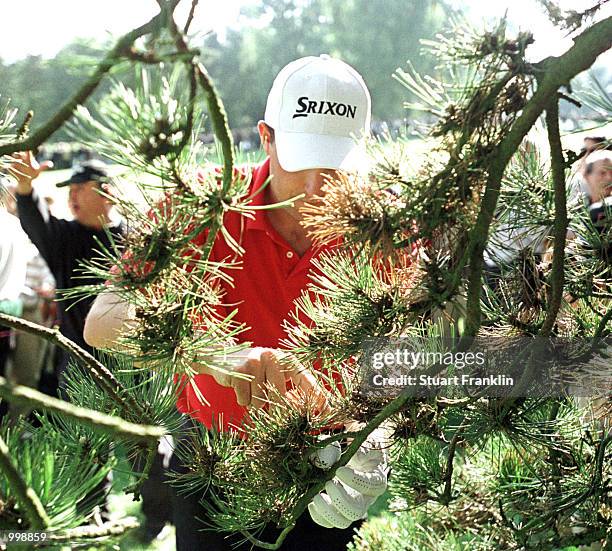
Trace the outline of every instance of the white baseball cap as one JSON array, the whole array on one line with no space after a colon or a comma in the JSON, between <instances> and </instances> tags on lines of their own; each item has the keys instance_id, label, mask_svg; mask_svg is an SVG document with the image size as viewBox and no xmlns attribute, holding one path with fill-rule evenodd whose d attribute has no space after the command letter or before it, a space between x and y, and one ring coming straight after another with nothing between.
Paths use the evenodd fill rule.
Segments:
<instances>
[{"instance_id":1,"label":"white baseball cap","mask_svg":"<svg viewBox=\"0 0 612 551\"><path fill-rule=\"evenodd\" d=\"M364 164L365 155L364 138L369 134L371 114L371 101L369 92L362 78L357 71L344 62L326 55L303 57L286 65L275 78L267 100L264 121L275 130L275 144L279 163L284 170L291 172L316 168L337 169L351 171L360 169Z\"/></svg>"}]
</instances>

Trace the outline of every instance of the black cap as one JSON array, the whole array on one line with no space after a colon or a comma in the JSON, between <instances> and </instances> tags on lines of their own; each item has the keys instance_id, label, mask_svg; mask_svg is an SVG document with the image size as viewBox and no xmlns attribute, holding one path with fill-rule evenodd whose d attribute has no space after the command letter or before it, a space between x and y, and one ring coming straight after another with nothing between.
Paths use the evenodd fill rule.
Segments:
<instances>
[{"instance_id":1,"label":"black cap","mask_svg":"<svg viewBox=\"0 0 612 551\"><path fill-rule=\"evenodd\" d=\"M57 187L64 187L73 184L79 184L93 181L103 183L109 182L110 176L108 166L104 163L97 160L89 160L83 162L76 167L68 180L56 184Z\"/></svg>"}]
</instances>

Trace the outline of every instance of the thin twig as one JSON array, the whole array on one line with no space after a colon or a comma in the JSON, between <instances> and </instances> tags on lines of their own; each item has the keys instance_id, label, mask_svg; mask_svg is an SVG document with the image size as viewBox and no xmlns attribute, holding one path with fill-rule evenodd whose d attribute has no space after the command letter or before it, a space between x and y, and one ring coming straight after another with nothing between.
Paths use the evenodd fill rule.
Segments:
<instances>
[{"instance_id":1,"label":"thin twig","mask_svg":"<svg viewBox=\"0 0 612 551\"><path fill-rule=\"evenodd\" d=\"M124 420L119 417L110 415L94 410L82 407L47 395L27 386L11 385L4 377L0 377L0 396L9 402L19 405L24 405L61 415L88 426L98 432L142 442L146 444L156 443L166 432L165 428L152 425L140 425Z\"/></svg>"},{"instance_id":2,"label":"thin twig","mask_svg":"<svg viewBox=\"0 0 612 551\"><path fill-rule=\"evenodd\" d=\"M29 487L11 460L9 448L4 440L0 435L0 469L9 482L11 490L14 492L16 500L23 509L23 511L29 523L29 528L33 530L45 530L49 524L49 519L43 506L38 496L31 487Z\"/></svg>"},{"instance_id":3,"label":"thin twig","mask_svg":"<svg viewBox=\"0 0 612 551\"><path fill-rule=\"evenodd\" d=\"M26 138L29 133L30 125L34 114L32 110L31 110L26 113L22 124L17 132L16 137L17 140L22 140Z\"/></svg>"},{"instance_id":4,"label":"thin twig","mask_svg":"<svg viewBox=\"0 0 612 551\"><path fill-rule=\"evenodd\" d=\"M143 468L137 481L132 485L125 489L125 494L133 493L135 501L139 500L141 486L148 478L157 453L157 438L155 443L147 449L147 453L144 468Z\"/></svg>"},{"instance_id":5,"label":"thin twig","mask_svg":"<svg viewBox=\"0 0 612 551\"><path fill-rule=\"evenodd\" d=\"M545 320L540 331L540 336L545 337L549 336L555 323L561 305L564 283L564 272L565 250L568 221L566 199L565 174L565 161L562 149L559 127L559 112L558 99L554 97L546 111L546 123L551 155L551 164L554 192L555 214L553 233L554 237L552 266L550 276L550 283L551 291Z\"/></svg>"},{"instance_id":6,"label":"thin twig","mask_svg":"<svg viewBox=\"0 0 612 551\"><path fill-rule=\"evenodd\" d=\"M609 308L605 314L600 320L597 328L593 338L594 346L595 346L603 334L607 325L612 319L612 308Z\"/></svg>"},{"instance_id":7,"label":"thin twig","mask_svg":"<svg viewBox=\"0 0 612 551\"><path fill-rule=\"evenodd\" d=\"M282 530L277 539L274 543L264 542L254 537L253 535L246 531L242 531L241 534L245 536L249 541L249 542L258 547L265 549L274 550L278 549L289 533L293 528L296 524L290 524Z\"/></svg>"},{"instance_id":8,"label":"thin twig","mask_svg":"<svg viewBox=\"0 0 612 551\"><path fill-rule=\"evenodd\" d=\"M139 527L139 523L136 517L127 517L122 519L106 522L101 525L89 525L61 531L48 533L46 544L41 543L41 546L48 545L48 541L57 543L66 542L74 542L79 539L87 539L100 538L108 536L118 536L123 534L127 531Z\"/></svg>"},{"instance_id":9,"label":"thin twig","mask_svg":"<svg viewBox=\"0 0 612 551\"><path fill-rule=\"evenodd\" d=\"M576 99L567 94L560 92L559 91L558 96L559 98L564 100L575 105L579 108L583 107L582 106L582 103Z\"/></svg>"},{"instance_id":10,"label":"thin twig","mask_svg":"<svg viewBox=\"0 0 612 551\"><path fill-rule=\"evenodd\" d=\"M185 25L183 29L183 33L185 36L188 32L194 17L196 8L198 4L199 0L192 0L192 2L189 14Z\"/></svg>"},{"instance_id":11,"label":"thin twig","mask_svg":"<svg viewBox=\"0 0 612 551\"><path fill-rule=\"evenodd\" d=\"M445 486L439 500L441 504L448 505L450 502L452 497L451 493L452 487L452 480L454 460L457 444L464 427L460 426L454 434L449 444L448 453L444 477Z\"/></svg>"},{"instance_id":12,"label":"thin twig","mask_svg":"<svg viewBox=\"0 0 612 551\"><path fill-rule=\"evenodd\" d=\"M169 62L181 61L186 58L190 59L195 55L199 54L199 50L193 50L186 52L173 52L165 54L161 56L149 51L138 51L135 47L131 47L125 52L124 57L132 61L135 61L140 63L154 65Z\"/></svg>"}]
</instances>

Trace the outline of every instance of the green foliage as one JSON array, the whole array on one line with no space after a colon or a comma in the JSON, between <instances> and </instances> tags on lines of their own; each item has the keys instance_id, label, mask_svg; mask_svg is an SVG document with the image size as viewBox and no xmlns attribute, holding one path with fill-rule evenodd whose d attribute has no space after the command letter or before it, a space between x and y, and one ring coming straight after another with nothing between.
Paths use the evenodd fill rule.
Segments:
<instances>
[{"instance_id":1,"label":"green foliage","mask_svg":"<svg viewBox=\"0 0 612 551\"><path fill-rule=\"evenodd\" d=\"M310 363L320 354L323 358L339 362L359 353L364 338L374 338L397 333L405 324L410 314L398 298L402 290L399 285L390 284L379 265L362 252L348 251L322 255L315 262L316 269L323 275L313 275L313 281L317 288L317 293L314 297L305 291L296 303L296 311L287 325L288 338L286 342L303 361ZM315 322L312 326L299 321L302 314Z\"/></svg>"},{"instance_id":2,"label":"green foliage","mask_svg":"<svg viewBox=\"0 0 612 551\"><path fill-rule=\"evenodd\" d=\"M346 404L346 398L331 397L331 406L327 412L320 412L316 403L297 393L281 396L272 392L269 399L278 405L269 409L252 410L240 433L227 433L209 432L200 425L191 431L191 444L178 445L177 452L188 465L190 472L176 475L173 483L185 493L207 490L206 497L201 503L209 512L214 528L228 533L247 530L256 535L269 522L281 528L293 521L294 508L304 493L327 473L314 466L308 458L317 449L325 446L324 432L327 427L339 425L348 420L346 410L340 403Z\"/></svg>"},{"instance_id":3,"label":"green foliage","mask_svg":"<svg viewBox=\"0 0 612 551\"><path fill-rule=\"evenodd\" d=\"M0 427L0 431L8 446L14 462L18 467L24 480L40 498L50 520L49 530L57 530L76 527L85 521L93 506L101 500L101 496L89 493L103 481L112 468L113 461L100 450L109 444L89 430L54 417L40 417L41 427L35 428L24 423L10 428L5 420ZM24 529L23 512L19 510L7 478L0 476L0 516L3 530ZM81 500L81 508L77 510L75 505Z\"/></svg>"},{"instance_id":4,"label":"green foliage","mask_svg":"<svg viewBox=\"0 0 612 551\"><path fill-rule=\"evenodd\" d=\"M574 502L589 483L581 461L594 457L594 449L584 441L580 454L575 453L578 436L575 432L570 446L565 449L534 445L518 446L504 436L493 436L477 448L466 446L456 464L453 479L455 497L448 506L437 505L437 489L442 482L446 460L443 443L419 437L395 448L394 470L390 488L393 498L390 508L393 513L369 519L359 530L351 549L428 550L447 549L451 550L474 549L493 550L509 548L516 539L523 545L540 549L557 549L555 542L575 540L587 544L600 535L605 516L605 497ZM563 417L559 418L559 428L563 428L567 420L573 421L571 409L565 409ZM581 528L581 536L573 536L570 527ZM558 517L553 511L563 511ZM534 521L541 517L543 524Z\"/></svg>"},{"instance_id":5,"label":"green foliage","mask_svg":"<svg viewBox=\"0 0 612 551\"><path fill-rule=\"evenodd\" d=\"M139 363L137 368L133 363L132 359L119 356L102 355L101 359L112 372L126 394L130 395L135 401L143 406L146 418L139 418L136 412L132 412L133 416L128 420L132 422L162 426L166 427L169 433L174 432L178 426L180 416L176 410L176 386L173 382L171 374L151 369L147 364ZM72 403L111 413L118 413L117 404L113 402L112 398L100 390L92 376L82 367L75 363L70 363L66 375L66 391Z\"/></svg>"},{"instance_id":6,"label":"green foliage","mask_svg":"<svg viewBox=\"0 0 612 551\"><path fill-rule=\"evenodd\" d=\"M191 78L184 66L180 65L160 72L141 67L135 70L135 88L127 88L123 82L115 81L109 93L96 105L94 115L82 105L78 108L74 123L69 126L72 135L81 143L93 148L103 135L105 147L98 152L115 163L124 165L132 169L161 176L169 166L162 167L158 164L167 158L171 164L183 152L185 144L190 141L201 126L201 113L196 104L194 87L184 86Z\"/></svg>"},{"instance_id":7,"label":"green foliage","mask_svg":"<svg viewBox=\"0 0 612 551\"><path fill-rule=\"evenodd\" d=\"M605 87L595 75L591 72L589 81L584 90L579 93L578 96L582 102L583 102L597 113L599 121L605 123L609 121L609 117L612 112L612 95L607 91Z\"/></svg>"},{"instance_id":8,"label":"green foliage","mask_svg":"<svg viewBox=\"0 0 612 551\"><path fill-rule=\"evenodd\" d=\"M429 496L433 496L444 481L445 469L445 455L444 451L446 447L443 442L422 436L400 443L393 448L393 475L390 480L390 490L393 495L414 506L419 504Z\"/></svg>"},{"instance_id":9,"label":"green foliage","mask_svg":"<svg viewBox=\"0 0 612 551\"><path fill-rule=\"evenodd\" d=\"M393 514L389 513L370 519L359 528L356 536L347 549L351 551L488 551L500 549L497 545L493 543L488 535L465 531L453 525L448 527L437 526L430 521L437 516L440 511L433 509L420 511L410 511Z\"/></svg>"},{"instance_id":10,"label":"green foliage","mask_svg":"<svg viewBox=\"0 0 612 551\"><path fill-rule=\"evenodd\" d=\"M334 250L318 267L324 276L314 276L313 285L297 304L315 323L311 326L288 327L294 346L309 351L312 360L315 348L343 360L342 351L360 354L356 345L368 336L396 335L415 331L415 319L405 315L413 309L426 313L458 293L465 280L466 244L474 239L472 230L500 143L508 133L532 95L535 80L532 68L525 60L525 49L533 40L527 33L511 39L503 22L491 32L477 33L464 24L432 46L449 71L448 77L440 83L411 71L399 72L399 78L436 120L428 126L429 137L437 138L430 159L407 178L402 155L375 150L374 190L360 194L353 180L339 180L309 214L308 224L320 241L346 240L350 253ZM574 408L564 406L563 400L499 398L448 400L437 396L434 413L424 410L411 416L404 412L392 419L397 442L391 488L395 507L430 514L421 530L406 520L410 535L396 548L418 548L455 548L456 538L487 533L486 548L501 548L513 544L546 548L572 537L564 527L581 518L594 538L601 532L610 497L602 481L610 476L608 467L601 463L610 440L604 431L595 443L584 444L584 428ZM550 308L550 266L535 260L535 248L551 233L556 213L552 181L535 148L528 143L516 155L505 173L490 234L498 236L500 253L510 253L512 242L500 232L523 232L531 238L501 265L502 270L497 289L489 289L484 303L486 318L479 336L486 343L492 336L537 335ZM592 337L599 324L580 307L564 308L554 329L554 335ZM584 279L584 292L599 305L594 310L601 315L609 290L609 276L593 263L583 262L580 267L592 277ZM406 267L392 262L416 242L407 225L414 224L423 262ZM364 548L385 548L382 535L365 528ZM396 203L383 194L378 204L384 214L379 213L368 204L378 191L395 192ZM590 241L584 237L569 245L587 254L597 236L592 231ZM363 400L366 421L386 407ZM584 208L576 201L569 204L572 220L585 220ZM389 278L381 266L372 267L379 254L391 265ZM401 282L400 290L417 289L421 293L389 292L395 282ZM602 367L591 351L587 360L592 368ZM434 326L428 318L421 328L426 335ZM568 266L568 281L579 280ZM409 400L407 406L418 409L419 401ZM404 230L409 235L402 241L396 237Z\"/></svg>"}]
</instances>

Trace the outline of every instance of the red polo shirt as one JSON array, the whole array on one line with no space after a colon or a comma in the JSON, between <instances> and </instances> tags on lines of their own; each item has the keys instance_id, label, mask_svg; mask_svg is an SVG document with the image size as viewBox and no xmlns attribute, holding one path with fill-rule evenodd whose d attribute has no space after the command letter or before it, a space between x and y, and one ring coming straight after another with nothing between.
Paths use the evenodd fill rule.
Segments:
<instances>
[{"instance_id":1,"label":"red polo shirt","mask_svg":"<svg viewBox=\"0 0 612 551\"><path fill-rule=\"evenodd\" d=\"M228 212L224 220L224 226L245 251L239 259L242 263L242 268L229 270L233 280L233 286L223 283L225 311L226 316L236 307L235 321L246 325L248 329L239 335L239 340L252 342L254 346L277 348L280 340L287 336L281 325L293 308L293 301L298 298L310 280L309 273L313 268L312 260L324 250L309 248L301 257L271 225L265 210L256 210L252 219L235 212ZM239 426L248 409L237 404L234 389L219 385L211 375L196 375L181 391L177 406L180 411L189 414L210 428L214 425L226 432L230 426ZM269 159L252 169L252 180L250 192L256 194L250 204L254 206L265 204L266 190L256 193L269 177ZM219 232L212 249L210 261L222 261L236 256ZM202 403L192 385L196 385L209 404ZM203 234L196 242L203 241Z\"/></svg>"}]
</instances>

